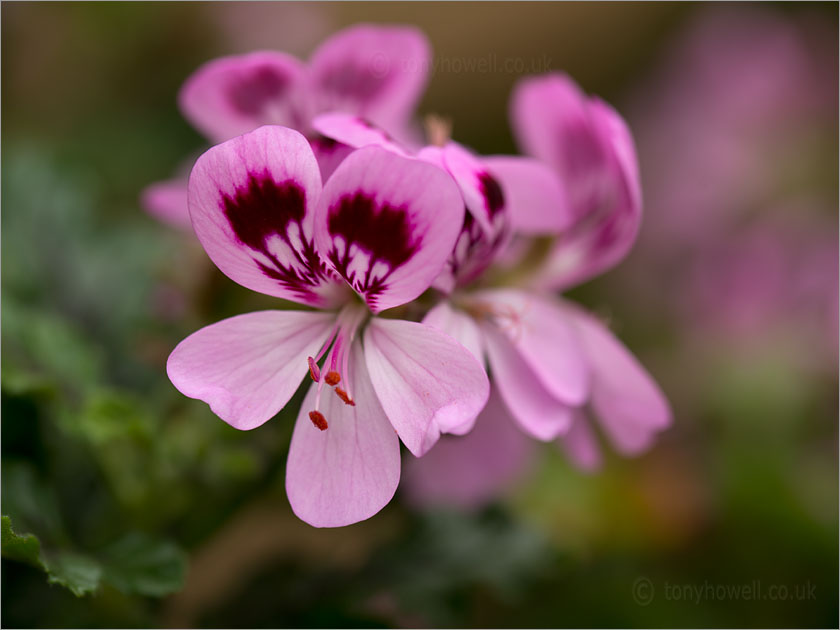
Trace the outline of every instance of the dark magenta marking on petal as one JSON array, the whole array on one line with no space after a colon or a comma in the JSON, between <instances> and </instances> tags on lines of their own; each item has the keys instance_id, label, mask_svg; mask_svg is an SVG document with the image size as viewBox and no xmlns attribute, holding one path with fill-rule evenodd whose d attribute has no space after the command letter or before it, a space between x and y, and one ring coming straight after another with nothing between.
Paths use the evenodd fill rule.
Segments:
<instances>
[{"instance_id":1,"label":"dark magenta marking on petal","mask_svg":"<svg viewBox=\"0 0 840 630\"><path fill-rule=\"evenodd\" d=\"M273 235L285 235L290 222L301 223L306 213L304 189L292 180L276 183L267 171L261 174L250 173L246 186L238 188L234 197L224 196L223 201L225 214L239 241L252 249L263 251L266 240Z\"/></svg>"},{"instance_id":2,"label":"dark magenta marking on petal","mask_svg":"<svg viewBox=\"0 0 840 630\"><path fill-rule=\"evenodd\" d=\"M310 144L316 152L322 152L324 153L331 152L343 145L336 140L320 134L314 134L309 140Z\"/></svg>"},{"instance_id":3,"label":"dark magenta marking on petal","mask_svg":"<svg viewBox=\"0 0 840 630\"><path fill-rule=\"evenodd\" d=\"M328 211L328 230L333 237L343 237L345 244L344 254L340 257L334 245L328 256L338 272L360 292L365 294L369 302L375 303L376 297L385 289L387 277L397 268L404 264L418 251L421 239L413 235L413 229L406 207L395 207L387 203L377 204L371 196L361 192L342 197ZM355 271L349 273L351 244L370 254L370 262L363 278L356 277ZM387 265L388 271L383 277L371 278L375 262L381 262Z\"/></svg>"},{"instance_id":4,"label":"dark magenta marking on petal","mask_svg":"<svg viewBox=\"0 0 840 630\"><path fill-rule=\"evenodd\" d=\"M318 254L311 239L307 239L303 231L303 222L306 212L305 191L294 179L276 183L268 171L257 174L250 173L246 184L238 188L233 196L223 195L222 200L223 211L238 241L249 248L263 254L270 261L270 265L255 257L254 262L264 274L304 298L313 298L312 288L317 286L330 275ZM280 261L268 247L268 240L275 236L280 237L294 254L294 260L287 264ZM297 224L300 242L293 242L289 235L289 228L292 223Z\"/></svg>"},{"instance_id":5,"label":"dark magenta marking on petal","mask_svg":"<svg viewBox=\"0 0 840 630\"><path fill-rule=\"evenodd\" d=\"M228 89L228 95L235 108L242 113L248 115L257 115L261 113L268 102L279 99L287 89L289 81L289 76L279 73L276 68L269 66L260 66L243 76L237 77L230 85Z\"/></svg>"},{"instance_id":6,"label":"dark magenta marking on petal","mask_svg":"<svg viewBox=\"0 0 840 630\"><path fill-rule=\"evenodd\" d=\"M448 267L456 282L456 286L465 286L482 274L493 261L501 246L508 234L508 226L506 214L499 214L493 222L493 234L488 236L476 221L471 213L465 208L464 223L452 253L447 262Z\"/></svg>"},{"instance_id":7,"label":"dark magenta marking on petal","mask_svg":"<svg viewBox=\"0 0 840 630\"><path fill-rule=\"evenodd\" d=\"M501 187L496 179L485 171L478 176L481 188L481 192L485 200L489 215L491 219L500 211L503 209L505 201Z\"/></svg>"}]
</instances>

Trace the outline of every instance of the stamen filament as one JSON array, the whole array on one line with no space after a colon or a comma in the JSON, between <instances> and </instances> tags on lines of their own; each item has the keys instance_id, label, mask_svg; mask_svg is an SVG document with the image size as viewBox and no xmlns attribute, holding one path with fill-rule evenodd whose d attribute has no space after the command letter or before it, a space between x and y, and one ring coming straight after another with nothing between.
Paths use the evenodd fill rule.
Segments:
<instances>
[{"instance_id":1,"label":"stamen filament","mask_svg":"<svg viewBox=\"0 0 840 630\"><path fill-rule=\"evenodd\" d=\"M316 357L307 357L310 375L318 384L314 410L309 413L310 419L317 428L323 431L328 427L326 419L319 409L322 390L325 384L334 388L336 394L346 405L355 406L349 379L349 367L350 353L358 328L369 312L358 305L351 305L340 312L327 341L323 344ZM325 354L324 366L330 366L325 371L316 364ZM343 381L346 389L336 386Z\"/></svg>"}]
</instances>

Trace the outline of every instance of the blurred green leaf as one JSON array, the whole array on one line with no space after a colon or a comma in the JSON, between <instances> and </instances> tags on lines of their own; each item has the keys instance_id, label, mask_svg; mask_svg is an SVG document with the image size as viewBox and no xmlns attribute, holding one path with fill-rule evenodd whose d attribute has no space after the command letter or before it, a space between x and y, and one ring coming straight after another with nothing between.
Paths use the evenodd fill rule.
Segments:
<instances>
[{"instance_id":1,"label":"blurred green leaf","mask_svg":"<svg viewBox=\"0 0 840 630\"><path fill-rule=\"evenodd\" d=\"M119 540L105 551L105 580L123 592L158 597L175 592L181 588L185 578L187 566L187 556L179 547L170 541L154 539L143 534L132 533Z\"/></svg>"},{"instance_id":2,"label":"blurred green leaf","mask_svg":"<svg viewBox=\"0 0 840 630\"><path fill-rule=\"evenodd\" d=\"M44 567L40 556L41 551L40 542L37 537L32 534L27 534L19 535L13 531L10 516L2 515L2 553L3 557L22 562L28 563L40 568Z\"/></svg>"},{"instance_id":3,"label":"blurred green leaf","mask_svg":"<svg viewBox=\"0 0 840 630\"><path fill-rule=\"evenodd\" d=\"M2 555L7 558L26 563L41 569L47 573L49 583L64 586L78 597L94 593L99 585L102 569L96 561L86 556L72 552L60 552L48 561L42 553L40 541L34 534L16 534L12 528L10 517L3 515L2 520Z\"/></svg>"},{"instance_id":4,"label":"blurred green leaf","mask_svg":"<svg viewBox=\"0 0 840 630\"><path fill-rule=\"evenodd\" d=\"M98 589L102 573L102 568L100 564L90 557L72 552L63 552L49 560L47 569L49 583L58 584L67 588L75 595L79 597L94 593Z\"/></svg>"}]
</instances>

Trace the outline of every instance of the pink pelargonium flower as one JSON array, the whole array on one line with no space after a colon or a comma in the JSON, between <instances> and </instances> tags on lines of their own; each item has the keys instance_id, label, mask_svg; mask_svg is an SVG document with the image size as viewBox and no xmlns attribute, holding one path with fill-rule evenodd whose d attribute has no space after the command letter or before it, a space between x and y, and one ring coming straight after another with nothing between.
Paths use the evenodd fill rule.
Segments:
<instances>
[{"instance_id":1,"label":"pink pelargonium flower","mask_svg":"<svg viewBox=\"0 0 840 630\"><path fill-rule=\"evenodd\" d=\"M450 175L460 190L466 211L457 241L442 273L434 280L433 287L447 294L478 279L505 247L512 232L510 217L541 216L541 228L561 231L571 224L571 216L565 209L565 200L559 178L546 166L536 159L513 156L478 156L450 138L443 138L440 145L428 145L415 151L401 144L382 129L359 117L341 113L331 113L315 117L312 125L325 136L350 147L380 146L400 155L410 155L439 167Z\"/></svg>"},{"instance_id":2,"label":"pink pelargonium flower","mask_svg":"<svg viewBox=\"0 0 840 630\"><path fill-rule=\"evenodd\" d=\"M560 236L543 265L532 279L532 286L550 289L566 289L590 279L612 267L626 256L636 238L641 219L641 190L636 154L631 134L624 121L614 109L596 97L588 98L570 78L560 72L523 80L515 87L511 107L512 127L522 150L552 166L562 179L566 200L560 211L572 213L573 225ZM516 219L520 233L529 235L554 234L553 216L529 211Z\"/></svg>"},{"instance_id":3,"label":"pink pelargonium flower","mask_svg":"<svg viewBox=\"0 0 840 630\"><path fill-rule=\"evenodd\" d=\"M301 519L315 526L341 526L370 517L390 501L400 478L399 438L416 457L425 454L443 432L468 432L488 397L489 383L478 361L452 338L422 323L370 316L412 300L425 291L440 272L456 241L464 209L458 189L447 175L431 165L372 146L350 154L322 188L317 161L304 136L289 128L266 126L212 148L199 158L190 177L189 206L196 234L212 261L231 279L252 290L315 307L320 311L265 311L241 315L205 327L181 342L171 355L166 368L173 383L185 395L203 400L224 420L238 429L255 429L285 406L307 373L314 379L298 416L287 463L286 488L292 508Z\"/></svg>"},{"instance_id":4,"label":"pink pelargonium flower","mask_svg":"<svg viewBox=\"0 0 840 630\"><path fill-rule=\"evenodd\" d=\"M425 36L415 28L360 24L344 29L327 40L314 52L307 64L288 54L274 51L263 51L219 58L204 64L186 80L178 96L178 103L185 118L211 142L219 143L267 124L280 125L296 129L308 137L325 181L348 153L348 149L315 134L310 124L312 117L324 111L345 111L361 115L400 136L409 137L408 123L426 82L431 52ZM187 206L177 201L186 196L187 181L177 178L151 186L143 196L143 205L149 212L175 227L189 225Z\"/></svg>"},{"instance_id":5,"label":"pink pelargonium flower","mask_svg":"<svg viewBox=\"0 0 840 630\"><path fill-rule=\"evenodd\" d=\"M652 378L606 326L580 308L545 291L580 283L614 264L626 254L635 238L641 217L641 199L637 161L630 132L617 113L598 101L588 101L566 77L551 76L526 82L517 107L522 118L532 115L547 125L539 133L533 119L525 122L534 153L552 164L560 186L539 188L540 203L524 202L536 188L517 175L518 162L507 163L508 158L495 158L487 164L498 174L510 201L507 205L510 225L527 252L528 236L558 236L558 240L535 268L532 255L514 255L521 265L506 268L507 288L475 290L463 287L430 311L423 321L451 335L489 365L494 388L503 404L484 411L478 422L498 422L498 415L508 415L530 436L543 441L558 440L576 465L587 470L598 466L602 456L589 419L595 419L618 452L629 455L641 453L672 420L668 402ZM513 446L496 441L452 437L435 456L438 468L452 468L444 460L453 453L477 461L516 460ZM418 479L429 469L422 460L409 468L421 495L430 496L427 480ZM489 497L489 482L466 489L474 500ZM445 494L454 498L460 495L453 488Z\"/></svg>"}]
</instances>

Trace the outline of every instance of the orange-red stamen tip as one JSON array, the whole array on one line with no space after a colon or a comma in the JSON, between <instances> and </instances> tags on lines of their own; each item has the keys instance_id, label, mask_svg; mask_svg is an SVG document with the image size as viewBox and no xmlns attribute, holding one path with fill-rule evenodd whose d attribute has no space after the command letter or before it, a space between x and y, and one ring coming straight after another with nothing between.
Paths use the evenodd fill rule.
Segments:
<instances>
[{"instance_id":1,"label":"orange-red stamen tip","mask_svg":"<svg viewBox=\"0 0 840 630\"><path fill-rule=\"evenodd\" d=\"M329 371L325 377L325 383L330 386L334 386L340 382L341 378L339 373L334 371Z\"/></svg>"},{"instance_id":2,"label":"orange-red stamen tip","mask_svg":"<svg viewBox=\"0 0 840 630\"><path fill-rule=\"evenodd\" d=\"M336 387L334 391L344 403L355 407L355 400L354 402L342 388Z\"/></svg>"},{"instance_id":3,"label":"orange-red stamen tip","mask_svg":"<svg viewBox=\"0 0 840 630\"><path fill-rule=\"evenodd\" d=\"M309 417L315 427L322 431L326 430L328 428L328 424L323 414L318 411L309 411Z\"/></svg>"}]
</instances>

